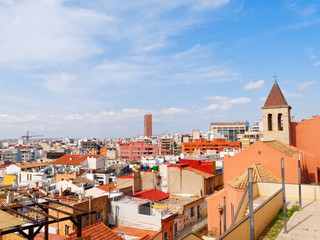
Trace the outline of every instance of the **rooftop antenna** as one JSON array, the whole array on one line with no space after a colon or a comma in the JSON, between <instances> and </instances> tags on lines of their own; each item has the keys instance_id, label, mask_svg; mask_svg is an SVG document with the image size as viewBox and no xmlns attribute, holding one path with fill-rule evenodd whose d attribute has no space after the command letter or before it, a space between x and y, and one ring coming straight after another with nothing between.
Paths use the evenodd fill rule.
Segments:
<instances>
[{"instance_id":1,"label":"rooftop antenna","mask_svg":"<svg viewBox=\"0 0 320 240\"><path fill-rule=\"evenodd\" d=\"M273 73L275 74L271 77L273 77L275 82L277 82L278 75L276 74L278 73Z\"/></svg>"}]
</instances>

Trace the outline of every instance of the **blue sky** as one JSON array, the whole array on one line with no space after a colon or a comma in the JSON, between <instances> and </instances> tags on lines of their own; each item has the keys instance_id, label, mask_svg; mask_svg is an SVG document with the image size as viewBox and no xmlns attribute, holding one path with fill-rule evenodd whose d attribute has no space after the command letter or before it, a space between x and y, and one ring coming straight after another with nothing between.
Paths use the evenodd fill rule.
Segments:
<instances>
[{"instance_id":1,"label":"blue sky","mask_svg":"<svg viewBox=\"0 0 320 240\"><path fill-rule=\"evenodd\" d=\"M190 0L171 1L167 0L120 0L98 0L94 1L80 0L0 0L0 138L17 138L29 131L49 137L104 137L108 138L143 135L143 114L153 112L153 134L172 133L184 133L194 129L208 130L210 122L247 120L252 123L261 119L261 107L272 86L274 73L278 73L278 82L292 108L292 113L297 120L319 114L319 83L318 79L320 67L320 18L318 1L290 1Z\"/></svg>"}]
</instances>

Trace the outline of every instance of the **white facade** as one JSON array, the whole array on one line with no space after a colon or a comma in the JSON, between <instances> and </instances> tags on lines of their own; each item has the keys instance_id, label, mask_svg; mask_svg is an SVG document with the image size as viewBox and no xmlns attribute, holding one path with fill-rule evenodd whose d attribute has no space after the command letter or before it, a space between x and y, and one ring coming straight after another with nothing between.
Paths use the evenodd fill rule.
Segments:
<instances>
[{"instance_id":1,"label":"white facade","mask_svg":"<svg viewBox=\"0 0 320 240\"><path fill-rule=\"evenodd\" d=\"M111 213L108 215L109 219L109 224L130 227L143 229L157 231L162 231L162 219L169 217L172 213L166 209L158 210L153 209L150 205L152 201L141 199L125 196L119 200L111 202ZM139 213L140 206L144 205L148 205L149 203L150 209L150 214L147 215Z\"/></svg>"},{"instance_id":2,"label":"white facade","mask_svg":"<svg viewBox=\"0 0 320 240\"><path fill-rule=\"evenodd\" d=\"M56 189L62 189L62 191L67 190L65 189L70 189L71 192L78 193L78 194L81 193L83 194L84 192L84 187L79 187L72 183L72 181L62 180L63 181L56 182Z\"/></svg>"},{"instance_id":3,"label":"white facade","mask_svg":"<svg viewBox=\"0 0 320 240\"><path fill-rule=\"evenodd\" d=\"M94 173L87 173L86 172L85 177L91 180L92 182L93 180L94 185L97 183L101 184L99 185L104 185L109 183L109 179L111 176L111 174Z\"/></svg>"},{"instance_id":4,"label":"white facade","mask_svg":"<svg viewBox=\"0 0 320 240\"><path fill-rule=\"evenodd\" d=\"M11 164L13 165L9 165L7 168L6 166L6 174L15 174L19 172L21 172L21 168L14 164Z\"/></svg>"},{"instance_id":5,"label":"white facade","mask_svg":"<svg viewBox=\"0 0 320 240\"><path fill-rule=\"evenodd\" d=\"M162 164L158 166L160 167L159 168L161 180L161 191L165 192L166 194L168 191L168 171L167 166L166 164Z\"/></svg>"},{"instance_id":6,"label":"white facade","mask_svg":"<svg viewBox=\"0 0 320 240\"><path fill-rule=\"evenodd\" d=\"M91 188L87 190L85 190L85 197L89 197L90 196L95 197L99 197L104 195L105 192L106 194L106 192L96 187L92 188Z\"/></svg>"},{"instance_id":7,"label":"white facade","mask_svg":"<svg viewBox=\"0 0 320 240\"><path fill-rule=\"evenodd\" d=\"M88 157L85 161L81 163L82 166L88 169L101 169L105 168L105 163L106 161L104 157L102 156L101 156L97 158L96 158L92 156L88 156Z\"/></svg>"}]
</instances>

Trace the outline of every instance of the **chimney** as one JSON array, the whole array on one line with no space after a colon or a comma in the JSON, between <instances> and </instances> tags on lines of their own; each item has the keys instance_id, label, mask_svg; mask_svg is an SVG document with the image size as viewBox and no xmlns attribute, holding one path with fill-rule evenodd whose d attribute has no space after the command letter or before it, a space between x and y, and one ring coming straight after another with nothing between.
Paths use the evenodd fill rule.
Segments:
<instances>
[{"instance_id":1,"label":"chimney","mask_svg":"<svg viewBox=\"0 0 320 240\"><path fill-rule=\"evenodd\" d=\"M89 196L89 213L90 211L89 220L89 227L91 225L91 221L92 215L91 216L92 206L92 196Z\"/></svg>"},{"instance_id":2,"label":"chimney","mask_svg":"<svg viewBox=\"0 0 320 240\"><path fill-rule=\"evenodd\" d=\"M78 194L79 199L79 203L82 199L83 197L83 194L81 193Z\"/></svg>"},{"instance_id":3,"label":"chimney","mask_svg":"<svg viewBox=\"0 0 320 240\"><path fill-rule=\"evenodd\" d=\"M59 196L62 196L62 191L63 193L62 188L63 187L60 187L59 192Z\"/></svg>"},{"instance_id":4,"label":"chimney","mask_svg":"<svg viewBox=\"0 0 320 240\"><path fill-rule=\"evenodd\" d=\"M11 197L12 194L11 191L8 191L6 200L7 204L10 204L12 200Z\"/></svg>"}]
</instances>

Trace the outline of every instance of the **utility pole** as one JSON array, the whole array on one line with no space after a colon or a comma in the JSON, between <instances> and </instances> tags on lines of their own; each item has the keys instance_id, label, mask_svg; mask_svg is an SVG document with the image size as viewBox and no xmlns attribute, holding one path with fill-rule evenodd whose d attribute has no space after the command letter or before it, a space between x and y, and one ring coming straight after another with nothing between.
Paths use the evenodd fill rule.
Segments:
<instances>
[{"instance_id":1,"label":"utility pole","mask_svg":"<svg viewBox=\"0 0 320 240\"><path fill-rule=\"evenodd\" d=\"M302 206L301 195L301 155L299 152L298 157L298 173L299 189L299 208L303 207Z\"/></svg>"},{"instance_id":2,"label":"utility pole","mask_svg":"<svg viewBox=\"0 0 320 240\"><path fill-rule=\"evenodd\" d=\"M226 198L224 195L223 200L223 214L224 228L224 232L226 232Z\"/></svg>"},{"instance_id":3,"label":"utility pole","mask_svg":"<svg viewBox=\"0 0 320 240\"><path fill-rule=\"evenodd\" d=\"M287 233L287 227L286 210L286 202L285 185L285 180L284 163L284 158L281 158L281 165L282 181L282 185L283 201L283 213L284 229L284 233Z\"/></svg>"},{"instance_id":4,"label":"utility pole","mask_svg":"<svg viewBox=\"0 0 320 240\"><path fill-rule=\"evenodd\" d=\"M254 220L253 203L253 172L252 174L253 169L252 168L248 168L248 186L249 204L249 208L250 226L250 240L254 240L255 239L254 226Z\"/></svg>"}]
</instances>

